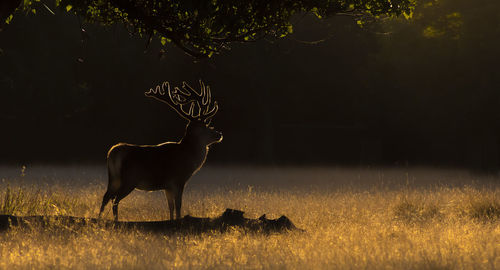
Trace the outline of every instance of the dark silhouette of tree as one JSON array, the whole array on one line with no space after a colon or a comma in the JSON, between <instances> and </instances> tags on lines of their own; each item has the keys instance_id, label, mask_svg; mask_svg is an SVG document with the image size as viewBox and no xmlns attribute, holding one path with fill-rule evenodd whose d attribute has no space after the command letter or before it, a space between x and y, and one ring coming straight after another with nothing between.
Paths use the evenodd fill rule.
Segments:
<instances>
[{"instance_id":1,"label":"dark silhouette of tree","mask_svg":"<svg viewBox=\"0 0 500 270\"><path fill-rule=\"evenodd\" d=\"M188 54L196 58L210 57L214 54L228 48L229 44L235 42L248 42L255 41L267 36L282 38L293 32L292 19L294 15L313 13L319 18L325 18L340 14L352 16L360 22L381 17L405 15L411 16L416 0L257 0L214 0L206 1L182 0L53 0L54 5L65 11L73 13L83 18L88 22L104 25L110 25L116 23L123 23L131 33L135 33L148 38L149 43L153 37L158 37L163 45L169 42L174 44ZM12 18L12 8L17 2L18 10L36 13L36 9L50 9L44 1L36 0L29 1L7 0L4 5L9 8L0 9L0 20L9 22Z\"/></svg>"}]
</instances>

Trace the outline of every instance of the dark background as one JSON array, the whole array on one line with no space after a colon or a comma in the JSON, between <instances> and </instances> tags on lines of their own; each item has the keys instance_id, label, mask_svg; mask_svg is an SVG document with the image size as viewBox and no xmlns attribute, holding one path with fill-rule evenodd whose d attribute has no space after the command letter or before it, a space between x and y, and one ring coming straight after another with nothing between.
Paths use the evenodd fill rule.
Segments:
<instances>
[{"instance_id":1,"label":"dark background","mask_svg":"<svg viewBox=\"0 0 500 270\"><path fill-rule=\"evenodd\" d=\"M337 17L322 21L309 16L295 18L295 32L291 37L280 40L271 39L249 44L233 44L232 49L207 61L196 62L173 47L167 47L162 60L159 56L160 46L156 40L146 49L146 39L129 35L122 26L100 27L83 24L89 36L82 41L78 18L58 12L56 16L41 12L30 16L19 15L0 35L0 163L8 164L31 163L104 163L107 149L117 142L151 144L180 139L186 122L164 104L145 98L143 92L166 79L178 85L183 79L196 86L199 77L211 86L221 108L214 120L215 127L224 133L224 143L213 147L209 156L209 163L223 165L240 164L283 165L398 166L429 165L441 167L460 167L482 172L495 172L499 169L500 109L499 103L500 77L499 63L500 33L500 4L496 1L447 0L438 6L419 8L414 21L386 20L360 28L351 17ZM322 41L313 45L302 41Z\"/></svg>"}]
</instances>

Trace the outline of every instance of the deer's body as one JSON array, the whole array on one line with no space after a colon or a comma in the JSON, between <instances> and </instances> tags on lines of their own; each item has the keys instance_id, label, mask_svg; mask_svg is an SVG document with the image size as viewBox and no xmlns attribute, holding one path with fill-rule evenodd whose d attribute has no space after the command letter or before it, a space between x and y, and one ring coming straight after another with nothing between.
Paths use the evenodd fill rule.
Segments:
<instances>
[{"instance_id":1,"label":"deer's body","mask_svg":"<svg viewBox=\"0 0 500 270\"><path fill-rule=\"evenodd\" d=\"M121 188L130 187L150 191L164 189L171 189L173 185L177 186L185 183L203 164L206 158L207 150L203 149L196 151L180 143L174 143L168 142L153 146L135 145L121 143L116 145L109 151L108 158L108 162L109 186L114 190ZM186 165L186 160L191 161Z\"/></svg>"},{"instance_id":2,"label":"deer's body","mask_svg":"<svg viewBox=\"0 0 500 270\"><path fill-rule=\"evenodd\" d=\"M222 134L212 129L204 121L192 121L195 119L189 119L185 134L180 142L167 142L156 145L137 145L122 143L117 144L110 149L107 156L108 176L108 187L103 199L100 211L100 216L109 201L113 199L113 213L116 221L118 218L118 203L135 189L150 191L159 190L165 190L170 212L170 218L174 219L174 207L177 219L181 217L182 194L186 183L203 165L206 159L210 145L222 141Z\"/></svg>"}]
</instances>

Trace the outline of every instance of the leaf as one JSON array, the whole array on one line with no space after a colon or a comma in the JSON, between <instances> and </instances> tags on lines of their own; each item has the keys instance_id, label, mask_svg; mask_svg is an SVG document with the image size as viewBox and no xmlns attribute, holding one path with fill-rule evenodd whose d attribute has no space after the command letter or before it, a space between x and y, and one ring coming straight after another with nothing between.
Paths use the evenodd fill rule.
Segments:
<instances>
[{"instance_id":1,"label":"leaf","mask_svg":"<svg viewBox=\"0 0 500 270\"><path fill-rule=\"evenodd\" d=\"M167 41L167 38L163 37L162 36L160 41L163 46L165 46Z\"/></svg>"},{"instance_id":2,"label":"leaf","mask_svg":"<svg viewBox=\"0 0 500 270\"><path fill-rule=\"evenodd\" d=\"M403 13L403 17L404 15L405 19L409 20L409 19L413 18L413 11L408 12L410 13L404 12Z\"/></svg>"},{"instance_id":3,"label":"leaf","mask_svg":"<svg viewBox=\"0 0 500 270\"><path fill-rule=\"evenodd\" d=\"M8 17L7 18L5 21L6 24L10 24L11 20L12 22L13 16L12 14Z\"/></svg>"},{"instance_id":4,"label":"leaf","mask_svg":"<svg viewBox=\"0 0 500 270\"><path fill-rule=\"evenodd\" d=\"M68 12L74 7L71 5L67 5L66 7L66 11Z\"/></svg>"}]
</instances>

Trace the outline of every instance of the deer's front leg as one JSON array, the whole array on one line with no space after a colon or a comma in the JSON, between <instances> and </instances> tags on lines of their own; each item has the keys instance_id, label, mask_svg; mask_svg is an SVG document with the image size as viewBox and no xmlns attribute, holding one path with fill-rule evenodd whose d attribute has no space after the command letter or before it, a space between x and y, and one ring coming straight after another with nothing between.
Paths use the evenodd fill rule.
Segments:
<instances>
[{"instance_id":1,"label":"deer's front leg","mask_svg":"<svg viewBox=\"0 0 500 270\"><path fill-rule=\"evenodd\" d=\"M182 185L180 186L178 186L176 191L175 192L175 202L176 218L179 219L181 218L181 211L182 201L182 197L184 186Z\"/></svg>"},{"instance_id":2,"label":"deer's front leg","mask_svg":"<svg viewBox=\"0 0 500 270\"><path fill-rule=\"evenodd\" d=\"M174 220L174 197L171 191L170 191L166 189L164 190L167 200L169 209L170 219L170 220Z\"/></svg>"}]
</instances>

